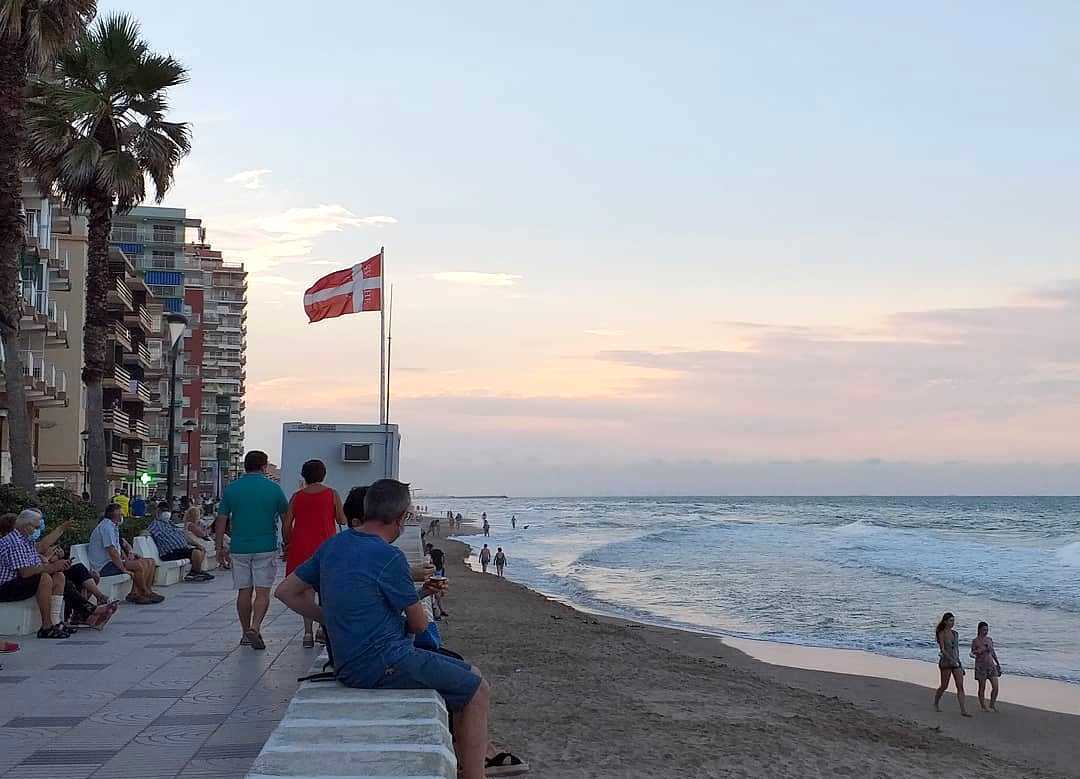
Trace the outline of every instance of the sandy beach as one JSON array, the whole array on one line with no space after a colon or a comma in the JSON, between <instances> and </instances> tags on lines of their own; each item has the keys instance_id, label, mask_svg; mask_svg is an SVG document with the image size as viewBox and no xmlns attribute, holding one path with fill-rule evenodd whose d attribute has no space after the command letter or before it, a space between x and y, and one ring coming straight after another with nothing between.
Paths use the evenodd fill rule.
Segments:
<instances>
[{"instance_id":1,"label":"sandy beach","mask_svg":"<svg viewBox=\"0 0 1080 779\"><path fill-rule=\"evenodd\" d=\"M446 645L472 660L494 685L493 737L530 760L535 778L558 779L593 777L805 777L810 776L927 777L972 774L1000 777L1080 776L1080 717L1007 703L999 703L999 713L981 713L974 695L968 696L973 719L961 719L953 693L943 700L943 714L932 711L930 690L916 684L862 675L802 669L762 662L716 638L581 613L511 582L473 572L464 562L469 550L461 542L438 539L447 556L453 592L446 602L452 616L440 624Z\"/></svg>"}]
</instances>

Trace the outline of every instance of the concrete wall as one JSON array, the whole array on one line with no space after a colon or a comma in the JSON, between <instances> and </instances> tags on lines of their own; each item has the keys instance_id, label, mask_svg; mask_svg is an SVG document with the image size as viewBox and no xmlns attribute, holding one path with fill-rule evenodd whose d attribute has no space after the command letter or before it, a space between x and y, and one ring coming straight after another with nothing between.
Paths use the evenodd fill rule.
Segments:
<instances>
[{"instance_id":1,"label":"concrete wall","mask_svg":"<svg viewBox=\"0 0 1080 779\"><path fill-rule=\"evenodd\" d=\"M281 480L282 489L289 495L300 487L300 468L307 459L321 459L327 467L326 484L337 490L343 499L352 487L369 484L383 477L398 478L400 439L397 426L346 424L316 424L289 422L283 425ZM344 463L341 459L341 445L345 443L371 443L371 462L367 464Z\"/></svg>"}]
</instances>

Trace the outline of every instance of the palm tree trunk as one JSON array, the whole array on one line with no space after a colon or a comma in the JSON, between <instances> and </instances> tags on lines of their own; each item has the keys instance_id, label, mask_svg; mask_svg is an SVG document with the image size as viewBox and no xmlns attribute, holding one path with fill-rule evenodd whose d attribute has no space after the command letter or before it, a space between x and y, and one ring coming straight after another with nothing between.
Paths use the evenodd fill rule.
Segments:
<instances>
[{"instance_id":1,"label":"palm tree trunk","mask_svg":"<svg viewBox=\"0 0 1080 779\"><path fill-rule=\"evenodd\" d=\"M92 506L101 513L108 501L106 473L106 453L103 417L102 380L106 368L108 316L106 298L112 279L108 265L112 212L112 203L108 197L99 193L89 199L88 247L85 324L83 334L84 362L82 377L86 391L86 423L89 436L87 443L87 456Z\"/></svg>"},{"instance_id":2,"label":"palm tree trunk","mask_svg":"<svg viewBox=\"0 0 1080 779\"><path fill-rule=\"evenodd\" d=\"M30 425L25 393L19 334L21 314L20 287L20 258L25 244L21 214L21 190L18 164L23 140L22 103L26 80L24 48L10 36L0 36L0 329L5 357L5 387L10 450L13 483L33 492L35 481L29 432Z\"/></svg>"}]
</instances>

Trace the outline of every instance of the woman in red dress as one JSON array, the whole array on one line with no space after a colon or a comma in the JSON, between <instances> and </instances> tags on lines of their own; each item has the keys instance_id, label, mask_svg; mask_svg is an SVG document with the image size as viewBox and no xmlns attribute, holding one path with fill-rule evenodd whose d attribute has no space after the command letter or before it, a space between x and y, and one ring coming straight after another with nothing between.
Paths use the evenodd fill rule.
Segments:
<instances>
[{"instance_id":1,"label":"woman in red dress","mask_svg":"<svg viewBox=\"0 0 1080 779\"><path fill-rule=\"evenodd\" d=\"M318 459L305 462L301 470L304 485L294 493L282 525L282 536L285 547L286 577L312 556L321 544L333 536L346 523L340 498L335 490L322 484L326 474L326 466ZM303 647L314 647L313 621L305 616ZM314 603L314 592L311 596Z\"/></svg>"}]
</instances>

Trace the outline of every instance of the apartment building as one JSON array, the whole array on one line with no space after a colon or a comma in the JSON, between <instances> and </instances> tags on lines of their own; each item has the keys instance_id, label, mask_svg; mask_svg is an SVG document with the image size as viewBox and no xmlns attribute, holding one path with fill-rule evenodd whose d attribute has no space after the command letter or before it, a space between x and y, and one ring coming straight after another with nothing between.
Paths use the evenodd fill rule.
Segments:
<instances>
[{"instance_id":1,"label":"apartment building","mask_svg":"<svg viewBox=\"0 0 1080 779\"><path fill-rule=\"evenodd\" d=\"M70 265L71 242L65 240L62 247L60 235L85 234L85 226L80 227L36 188L32 180L23 179L21 192L25 223L26 244L21 258L20 281L21 329L19 354L30 424L31 448L36 470L41 464L42 433L55 430L60 420L46 416L49 409L63 409L69 407L70 345L80 337L82 316L81 309L69 310L74 298ZM7 420L8 401L4 384L0 380L0 484L11 479L11 462ZM8 360L0 343L0 378L13 362ZM74 407L81 406L77 371L72 383L75 393ZM81 428L76 427L74 433L76 443Z\"/></svg>"},{"instance_id":2,"label":"apartment building","mask_svg":"<svg viewBox=\"0 0 1080 779\"><path fill-rule=\"evenodd\" d=\"M175 451L174 494L215 497L240 470L243 456L244 386L246 375L246 273L242 264L224 262L220 253L209 246L201 220L189 217L185 209L141 207L115 218L112 236L113 245L132 258L147 287L161 303L165 312L183 312L189 322L177 359ZM169 379L171 366L166 346L157 365L159 381L151 387L153 400L163 409L151 429L152 439L149 450L156 474L163 478L167 470Z\"/></svg>"}]
</instances>

